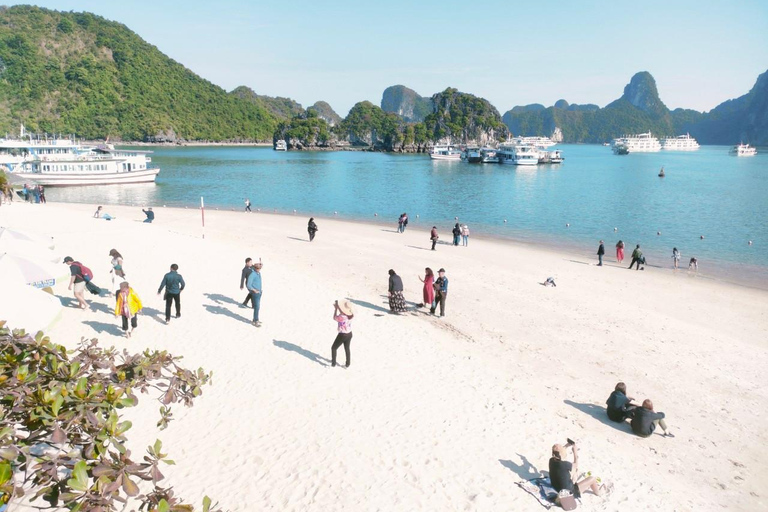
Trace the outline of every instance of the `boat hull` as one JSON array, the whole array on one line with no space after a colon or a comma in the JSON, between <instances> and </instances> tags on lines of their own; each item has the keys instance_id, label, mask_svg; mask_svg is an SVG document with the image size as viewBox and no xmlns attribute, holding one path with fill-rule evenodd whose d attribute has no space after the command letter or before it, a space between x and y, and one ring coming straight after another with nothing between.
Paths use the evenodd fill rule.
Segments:
<instances>
[{"instance_id":1,"label":"boat hull","mask_svg":"<svg viewBox=\"0 0 768 512\"><path fill-rule=\"evenodd\" d=\"M439 160L458 161L462 158L460 154L454 155L438 155L430 154L430 158L434 160Z\"/></svg>"},{"instance_id":2,"label":"boat hull","mask_svg":"<svg viewBox=\"0 0 768 512\"><path fill-rule=\"evenodd\" d=\"M14 173L15 176L23 180L29 180L45 186L73 186L148 183L154 182L158 173L161 172L159 168L142 170L112 173L78 173L74 172L50 173Z\"/></svg>"}]
</instances>

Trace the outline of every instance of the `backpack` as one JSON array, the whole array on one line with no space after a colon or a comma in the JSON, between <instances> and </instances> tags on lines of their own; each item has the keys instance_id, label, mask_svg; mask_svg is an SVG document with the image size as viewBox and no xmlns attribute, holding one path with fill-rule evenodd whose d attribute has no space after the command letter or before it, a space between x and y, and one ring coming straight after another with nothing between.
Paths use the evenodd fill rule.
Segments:
<instances>
[{"instance_id":1,"label":"backpack","mask_svg":"<svg viewBox=\"0 0 768 512\"><path fill-rule=\"evenodd\" d=\"M84 281L88 282L92 280L93 276L92 272L89 268L78 262L74 262L72 263L80 267L81 271L81 277L82 277Z\"/></svg>"}]
</instances>

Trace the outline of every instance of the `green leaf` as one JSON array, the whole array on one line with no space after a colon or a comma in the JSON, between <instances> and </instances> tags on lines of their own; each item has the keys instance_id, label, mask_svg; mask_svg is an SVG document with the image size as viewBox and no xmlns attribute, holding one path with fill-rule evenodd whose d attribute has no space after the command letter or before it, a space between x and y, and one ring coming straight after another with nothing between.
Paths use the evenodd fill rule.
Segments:
<instances>
[{"instance_id":1,"label":"green leaf","mask_svg":"<svg viewBox=\"0 0 768 512\"><path fill-rule=\"evenodd\" d=\"M211 499L206 495L203 499L203 512L209 512L211 504Z\"/></svg>"},{"instance_id":2,"label":"green leaf","mask_svg":"<svg viewBox=\"0 0 768 512\"><path fill-rule=\"evenodd\" d=\"M10 463L0 463L0 485L2 485L9 481L12 477L12 469Z\"/></svg>"},{"instance_id":3,"label":"green leaf","mask_svg":"<svg viewBox=\"0 0 768 512\"><path fill-rule=\"evenodd\" d=\"M161 499L159 503L158 504L157 512L169 512L170 508L170 507L168 503L165 499Z\"/></svg>"},{"instance_id":4,"label":"green leaf","mask_svg":"<svg viewBox=\"0 0 768 512\"><path fill-rule=\"evenodd\" d=\"M125 422L120 423L117 428L115 432L116 435L121 435L132 427L132 422L128 421L123 421Z\"/></svg>"},{"instance_id":5,"label":"green leaf","mask_svg":"<svg viewBox=\"0 0 768 512\"><path fill-rule=\"evenodd\" d=\"M75 479L81 484L86 485L88 482L87 466L86 462L81 460L76 463L73 470L72 474Z\"/></svg>"},{"instance_id":6,"label":"green leaf","mask_svg":"<svg viewBox=\"0 0 768 512\"><path fill-rule=\"evenodd\" d=\"M161 440L157 439L154 444L153 447L153 453L157 456L160 452L162 448L162 444Z\"/></svg>"},{"instance_id":7,"label":"green leaf","mask_svg":"<svg viewBox=\"0 0 768 512\"><path fill-rule=\"evenodd\" d=\"M61 408L62 404L63 406L64 398L60 395L58 395L54 400L53 404L52 405L52 409L53 415L57 417Z\"/></svg>"},{"instance_id":8,"label":"green leaf","mask_svg":"<svg viewBox=\"0 0 768 512\"><path fill-rule=\"evenodd\" d=\"M125 475L123 475L123 479L122 486L125 493L129 496L133 497L139 494L139 489L137 485L129 478Z\"/></svg>"}]
</instances>

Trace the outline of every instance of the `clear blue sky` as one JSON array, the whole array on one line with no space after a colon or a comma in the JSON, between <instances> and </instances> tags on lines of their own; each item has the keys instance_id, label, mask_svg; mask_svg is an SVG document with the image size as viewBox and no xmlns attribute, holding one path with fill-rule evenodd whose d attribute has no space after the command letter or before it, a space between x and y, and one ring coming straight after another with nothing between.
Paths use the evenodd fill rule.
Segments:
<instances>
[{"instance_id":1,"label":"clear blue sky","mask_svg":"<svg viewBox=\"0 0 768 512\"><path fill-rule=\"evenodd\" d=\"M404 84L426 97L449 86L489 99L502 113L516 104L540 103L549 106L562 97L572 103L595 103L602 106L619 97L634 72L648 70L656 79L661 98L667 106L709 110L724 100L745 94L768 67L768 0L565 1L401 1L375 2L353 1L246 1L44 0L34 4L58 10L88 11L125 24L167 55L226 90L245 84L260 94L291 97L306 107L318 100L327 100L342 117L357 101L368 100L379 105L382 91L389 85Z\"/></svg>"}]
</instances>

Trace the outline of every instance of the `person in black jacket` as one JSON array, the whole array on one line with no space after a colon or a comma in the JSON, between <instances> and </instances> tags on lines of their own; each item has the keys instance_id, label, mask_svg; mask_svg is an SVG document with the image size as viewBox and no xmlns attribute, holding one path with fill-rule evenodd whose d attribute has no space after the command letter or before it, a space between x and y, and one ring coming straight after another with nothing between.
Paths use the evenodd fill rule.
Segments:
<instances>
[{"instance_id":1,"label":"person in black jacket","mask_svg":"<svg viewBox=\"0 0 768 512\"><path fill-rule=\"evenodd\" d=\"M668 431L665 419L665 414L661 412L657 413L654 410L652 401L649 399L645 399L641 407L634 409L631 424L632 429L635 434L641 437L648 437L652 435L657 425L661 427L664 431L664 436L675 437Z\"/></svg>"},{"instance_id":2,"label":"person in black jacket","mask_svg":"<svg viewBox=\"0 0 768 512\"><path fill-rule=\"evenodd\" d=\"M170 320L171 304L175 301L176 318L181 318L180 294L185 287L185 282L182 276L177 272L178 268L178 264L172 264L170 268L170 272L166 273L158 289L158 296L165 287L165 293L164 298L166 303L165 312L165 319L166 325Z\"/></svg>"},{"instance_id":3,"label":"person in black jacket","mask_svg":"<svg viewBox=\"0 0 768 512\"><path fill-rule=\"evenodd\" d=\"M396 274L394 270L391 269L388 271L389 275L389 283L388 290L389 304L391 312L398 314L407 310L406 302L403 293L403 283L401 278Z\"/></svg>"},{"instance_id":4,"label":"person in black jacket","mask_svg":"<svg viewBox=\"0 0 768 512\"><path fill-rule=\"evenodd\" d=\"M615 387L615 389L611 394L606 402L607 410L607 414L610 420L621 423L632 416L632 413L637 406L629 403L634 399L626 395L627 391L626 384L620 381Z\"/></svg>"},{"instance_id":5,"label":"person in black jacket","mask_svg":"<svg viewBox=\"0 0 768 512\"><path fill-rule=\"evenodd\" d=\"M312 242L318 229L318 228L315 222L314 223L314 218L310 218L308 222L308 227L309 241Z\"/></svg>"},{"instance_id":6,"label":"person in black jacket","mask_svg":"<svg viewBox=\"0 0 768 512\"><path fill-rule=\"evenodd\" d=\"M453 237L453 244L454 246L458 246L460 241L461 233L461 229L459 223L456 223L455 226L452 231Z\"/></svg>"},{"instance_id":7,"label":"person in black jacket","mask_svg":"<svg viewBox=\"0 0 768 512\"><path fill-rule=\"evenodd\" d=\"M600 240L599 245L599 247L597 253L599 260L598 266L602 266L603 264L602 259L603 261L603 256L605 253L604 244L603 240Z\"/></svg>"},{"instance_id":8,"label":"person in black jacket","mask_svg":"<svg viewBox=\"0 0 768 512\"><path fill-rule=\"evenodd\" d=\"M241 274L240 289L243 290L247 279L251 272L253 272L252 262L252 258L245 258L245 267L242 269ZM249 305L247 304L252 301L252 297L250 291L244 300L242 304L245 308Z\"/></svg>"}]
</instances>

